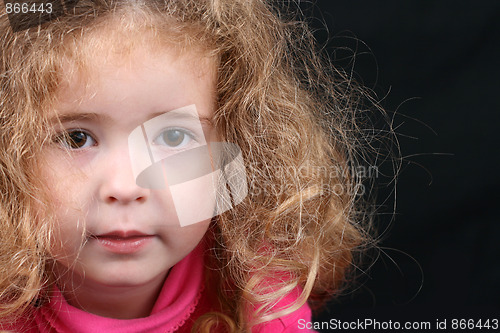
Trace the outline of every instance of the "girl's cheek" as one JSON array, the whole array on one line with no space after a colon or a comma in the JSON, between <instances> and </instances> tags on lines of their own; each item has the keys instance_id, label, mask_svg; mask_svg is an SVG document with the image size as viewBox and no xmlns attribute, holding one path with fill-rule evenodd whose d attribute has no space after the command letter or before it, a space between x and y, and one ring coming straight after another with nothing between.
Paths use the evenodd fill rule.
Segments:
<instances>
[{"instance_id":1,"label":"girl's cheek","mask_svg":"<svg viewBox=\"0 0 500 333\"><path fill-rule=\"evenodd\" d=\"M59 148L55 148L47 148L42 165L42 174L45 178L50 190L56 193L71 190L72 187L76 189L81 187L80 184L84 183L88 178L93 162L93 154L86 153L84 154L76 154ZM70 193L66 192L64 197L66 198Z\"/></svg>"},{"instance_id":2,"label":"girl's cheek","mask_svg":"<svg viewBox=\"0 0 500 333\"><path fill-rule=\"evenodd\" d=\"M77 256L85 238L84 237L84 231L79 225L83 225L83 223L73 223L73 221L67 220L57 220L52 238L51 254L55 260L63 261Z\"/></svg>"},{"instance_id":3,"label":"girl's cheek","mask_svg":"<svg viewBox=\"0 0 500 333\"><path fill-rule=\"evenodd\" d=\"M58 181L55 185L51 194L54 229L53 227L51 254L56 260L61 260L65 261L75 259L85 239L86 233L86 204L81 198L80 193L73 188L70 181Z\"/></svg>"},{"instance_id":4,"label":"girl's cheek","mask_svg":"<svg viewBox=\"0 0 500 333\"><path fill-rule=\"evenodd\" d=\"M80 168L75 167L74 160L67 157L67 152L61 151L49 151L45 156L41 173L46 185L48 205L53 215L55 225L54 226L53 243L55 252L61 252L63 248L71 248L80 246L74 240L84 233L85 213L85 208L84 193L88 190L85 185L88 175Z\"/></svg>"}]
</instances>

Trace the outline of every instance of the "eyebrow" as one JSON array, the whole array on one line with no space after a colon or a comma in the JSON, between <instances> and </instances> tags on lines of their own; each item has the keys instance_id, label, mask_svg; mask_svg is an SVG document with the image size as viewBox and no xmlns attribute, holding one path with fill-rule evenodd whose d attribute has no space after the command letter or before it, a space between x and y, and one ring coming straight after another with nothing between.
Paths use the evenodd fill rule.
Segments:
<instances>
[{"instance_id":1,"label":"eyebrow","mask_svg":"<svg viewBox=\"0 0 500 333\"><path fill-rule=\"evenodd\" d=\"M109 116L105 115L100 115L96 113L78 112L72 112L70 113L59 114L51 118L51 122L55 123L59 122L64 123L77 121L88 120L95 120L101 118L109 118Z\"/></svg>"},{"instance_id":2,"label":"eyebrow","mask_svg":"<svg viewBox=\"0 0 500 333\"><path fill-rule=\"evenodd\" d=\"M105 114L100 114L92 112L71 112L54 116L51 120L52 123L58 123L56 122L64 123L77 122L75 121L98 120L104 122L111 122L111 117ZM173 114L174 117L185 118L189 118L198 119L203 125L208 126L213 126L212 118L206 117L194 117L188 116L184 114ZM144 120L145 122L159 116L169 112L157 112L149 115L148 119Z\"/></svg>"}]
</instances>

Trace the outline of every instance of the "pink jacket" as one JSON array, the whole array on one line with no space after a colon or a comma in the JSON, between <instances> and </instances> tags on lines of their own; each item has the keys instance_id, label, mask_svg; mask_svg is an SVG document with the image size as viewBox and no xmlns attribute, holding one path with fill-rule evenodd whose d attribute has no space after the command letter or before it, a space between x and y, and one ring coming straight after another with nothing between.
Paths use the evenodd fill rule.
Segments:
<instances>
[{"instance_id":1,"label":"pink jacket","mask_svg":"<svg viewBox=\"0 0 500 333\"><path fill-rule=\"evenodd\" d=\"M118 333L146 332L150 333L183 332L190 332L193 322L201 315L211 309L210 301L206 295L203 280L203 246L198 247L172 268L149 317L127 320L112 319L94 315L83 311L68 304L60 292L56 290L49 303L39 308L34 309L33 313L22 319L12 326L3 326L0 322L0 328L15 332L40 332L44 333L65 332L78 333L82 332L105 333ZM297 327L299 320L311 322L311 311L306 303L298 310L288 315L257 326L251 332L305 332ZM277 304L277 308L283 308L292 303L300 295L297 289Z\"/></svg>"}]
</instances>

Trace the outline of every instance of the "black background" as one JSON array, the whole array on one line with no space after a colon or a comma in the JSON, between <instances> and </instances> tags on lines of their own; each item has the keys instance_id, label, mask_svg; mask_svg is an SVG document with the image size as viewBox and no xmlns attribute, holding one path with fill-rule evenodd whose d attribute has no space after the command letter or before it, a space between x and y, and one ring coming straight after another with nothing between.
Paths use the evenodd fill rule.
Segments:
<instances>
[{"instance_id":1,"label":"black background","mask_svg":"<svg viewBox=\"0 0 500 333\"><path fill-rule=\"evenodd\" d=\"M311 23L317 30L315 34L320 43L326 43L326 49L334 58L339 47L358 48L355 67L356 74L383 99L382 104L388 111L397 111L396 122L400 148L404 160L397 187L397 204L395 220L390 223L390 215L380 215L378 219L379 229L383 234L382 253L375 265L359 280L356 289L331 302L326 312L314 318L318 321L328 321L333 318L347 321L367 318L398 321L413 320L434 322L438 319L500 318L500 225L497 211L500 167L499 150L500 116L500 1L441 1L409 0L363 1L359 0L341 1L322 0L314 3L304 1L300 5L306 15L313 18ZM391 213L391 206L386 206L386 213ZM356 47L354 36L359 40Z\"/></svg>"}]
</instances>

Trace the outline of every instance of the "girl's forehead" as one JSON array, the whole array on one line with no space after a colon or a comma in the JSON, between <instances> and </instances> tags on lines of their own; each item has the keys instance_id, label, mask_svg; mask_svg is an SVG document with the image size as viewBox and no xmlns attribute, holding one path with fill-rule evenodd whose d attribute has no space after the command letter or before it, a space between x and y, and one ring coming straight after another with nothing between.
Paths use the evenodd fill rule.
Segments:
<instances>
[{"instance_id":1,"label":"girl's forehead","mask_svg":"<svg viewBox=\"0 0 500 333\"><path fill-rule=\"evenodd\" d=\"M171 43L157 44L148 42L148 37L135 41L130 39L125 43L121 43L121 40L111 39L103 32L101 36L94 38L92 43L83 41L76 45L70 54L62 57L60 67L61 73L57 96L60 101L74 101L76 97L89 98L95 93L94 89L99 86L103 77L114 77L132 80L139 78L147 71L156 70L165 72L174 69L176 73L191 77L203 78L209 76L215 83L217 70L217 62L215 58L204 53L201 47L193 47L189 50Z\"/></svg>"}]
</instances>

